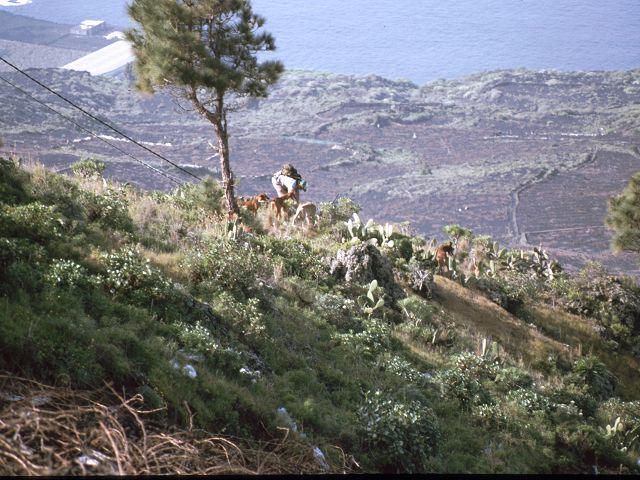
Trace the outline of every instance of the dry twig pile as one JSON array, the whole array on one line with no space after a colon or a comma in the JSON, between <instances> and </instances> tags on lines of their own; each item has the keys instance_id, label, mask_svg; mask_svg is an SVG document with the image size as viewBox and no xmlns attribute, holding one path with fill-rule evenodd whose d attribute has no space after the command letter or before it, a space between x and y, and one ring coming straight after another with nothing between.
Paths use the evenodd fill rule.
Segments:
<instances>
[{"instance_id":1,"label":"dry twig pile","mask_svg":"<svg viewBox=\"0 0 640 480\"><path fill-rule=\"evenodd\" d=\"M206 474L346 473L346 467L337 469L317 460L311 447L286 435L280 441L264 442L252 447L201 431L168 431L150 420L154 411L142 411L143 399L139 394L127 399L109 387L98 391L82 392L66 388L48 386L37 382L9 375L0 375L0 475L93 475Z\"/></svg>"}]
</instances>

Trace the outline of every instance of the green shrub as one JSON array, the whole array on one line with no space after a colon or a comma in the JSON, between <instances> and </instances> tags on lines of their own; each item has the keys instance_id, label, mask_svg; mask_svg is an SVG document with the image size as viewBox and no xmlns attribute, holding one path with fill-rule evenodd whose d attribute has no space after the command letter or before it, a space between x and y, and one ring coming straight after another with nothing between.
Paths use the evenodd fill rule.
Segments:
<instances>
[{"instance_id":1,"label":"green shrub","mask_svg":"<svg viewBox=\"0 0 640 480\"><path fill-rule=\"evenodd\" d=\"M512 390L530 388L533 383L533 379L528 372L516 367L508 366L509 367L500 368L495 377L496 388L505 393Z\"/></svg>"},{"instance_id":2,"label":"green shrub","mask_svg":"<svg viewBox=\"0 0 640 480\"><path fill-rule=\"evenodd\" d=\"M388 395L377 390L366 392L363 404L358 411L358 416L362 426L365 437L365 448L370 450L370 454L383 472L390 473L412 473L425 472L429 457L435 453L440 435L437 420L432 410L425 404L417 400L406 402Z\"/></svg>"},{"instance_id":3,"label":"green shrub","mask_svg":"<svg viewBox=\"0 0 640 480\"><path fill-rule=\"evenodd\" d=\"M76 286L88 284L88 273L86 269L72 260L58 259L54 259L49 266L48 271L45 277L48 283L54 286L74 287Z\"/></svg>"},{"instance_id":4,"label":"green shrub","mask_svg":"<svg viewBox=\"0 0 640 480\"><path fill-rule=\"evenodd\" d=\"M319 281L328 277L328 268L322 261L321 257L313 251L312 247L306 242L298 240L279 239L272 236L261 236L252 241L258 251L262 252L266 256L271 257L274 263L280 263L284 268L284 273L288 276L296 276L301 278Z\"/></svg>"},{"instance_id":5,"label":"green shrub","mask_svg":"<svg viewBox=\"0 0 640 480\"><path fill-rule=\"evenodd\" d=\"M223 191L216 180L210 177L206 177L202 182L194 184L183 184L171 193L170 195L158 194L157 198L168 201L181 208L186 219L191 223L195 223L201 220L206 214L219 214L222 210Z\"/></svg>"},{"instance_id":6,"label":"green shrub","mask_svg":"<svg viewBox=\"0 0 640 480\"><path fill-rule=\"evenodd\" d=\"M617 381L613 375L601 361L596 356L590 356L582 357L575 361L572 372L571 381L577 385L586 385L589 391L593 397L599 400L605 400L611 397L614 393Z\"/></svg>"},{"instance_id":7,"label":"green shrub","mask_svg":"<svg viewBox=\"0 0 640 480\"><path fill-rule=\"evenodd\" d=\"M597 416L603 428L606 437L614 444L616 448L622 452L640 452L640 401L633 401L625 402L615 398L606 401L599 406Z\"/></svg>"},{"instance_id":8,"label":"green shrub","mask_svg":"<svg viewBox=\"0 0 640 480\"><path fill-rule=\"evenodd\" d=\"M84 209L88 221L98 223L105 228L132 233L134 229L133 222L130 217L128 211L128 203L122 190L110 188L102 194L98 194L87 191L83 191L81 197L81 203Z\"/></svg>"},{"instance_id":9,"label":"green shrub","mask_svg":"<svg viewBox=\"0 0 640 480\"><path fill-rule=\"evenodd\" d=\"M398 301L398 307L403 311L404 322L397 326L398 331L402 332L408 335L413 339L422 341L435 343L437 335L438 328L433 322L433 316L436 309L425 300L417 295L411 295L406 298Z\"/></svg>"},{"instance_id":10,"label":"green shrub","mask_svg":"<svg viewBox=\"0 0 640 480\"><path fill-rule=\"evenodd\" d=\"M437 379L442 386L446 396L457 399L460 403L463 409L469 409L473 406L477 405L493 403L489 390L482 383L487 380L493 381L498 371L498 365L496 361L470 353L463 353L453 357L453 367L438 372Z\"/></svg>"},{"instance_id":11,"label":"green shrub","mask_svg":"<svg viewBox=\"0 0 640 480\"><path fill-rule=\"evenodd\" d=\"M361 211L361 207L348 197L341 197L336 201L327 203L321 202L319 205L322 214L320 218L319 227L321 229L337 224L341 225L352 217L354 213L358 213Z\"/></svg>"},{"instance_id":12,"label":"green shrub","mask_svg":"<svg viewBox=\"0 0 640 480\"><path fill-rule=\"evenodd\" d=\"M251 298L244 302L237 301L229 292L222 292L216 296L214 310L219 315L238 332L242 335L248 337L253 337L261 335L266 329L265 322L257 298Z\"/></svg>"},{"instance_id":13,"label":"green shrub","mask_svg":"<svg viewBox=\"0 0 640 480\"><path fill-rule=\"evenodd\" d=\"M71 165L71 169L74 175L84 178L91 179L97 179L102 178L103 173L106 169L106 165L104 162L94 159L89 158L78 161Z\"/></svg>"},{"instance_id":14,"label":"green shrub","mask_svg":"<svg viewBox=\"0 0 640 480\"><path fill-rule=\"evenodd\" d=\"M0 158L0 203L5 203L9 205L31 202L32 198L28 191L27 186L30 180L30 175L25 171L18 168L14 162Z\"/></svg>"},{"instance_id":15,"label":"green shrub","mask_svg":"<svg viewBox=\"0 0 640 480\"><path fill-rule=\"evenodd\" d=\"M33 292L37 290L41 287L43 277L46 267L46 252L43 247L28 240L24 239L8 238L0 237L0 295L8 295L14 293L15 290L20 288L27 289Z\"/></svg>"},{"instance_id":16,"label":"green shrub","mask_svg":"<svg viewBox=\"0 0 640 480\"><path fill-rule=\"evenodd\" d=\"M238 293L246 293L252 290L257 281L258 277L267 273L269 265L264 261L264 257L259 255L248 243L242 243L219 238L215 238L202 243L187 254L182 264L191 283L202 291L208 291L219 292L227 290Z\"/></svg>"},{"instance_id":17,"label":"green shrub","mask_svg":"<svg viewBox=\"0 0 640 480\"><path fill-rule=\"evenodd\" d=\"M25 238L43 245L49 244L52 240L62 238L63 228L65 221L62 216L58 213L55 206L48 206L38 202L34 202L26 205L10 206L0 205L0 231L7 237Z\"/></svg>"},{"instance_id":18,"label":"green shrub","mask_svg":"<svg viewBox=\"0 0 640 480\"><path fill-rule=\"evenodd\" d=\"M586 265L573 282L566 282L559 284L556 290L557 302L570 312L595 318L602 329L602 335L624 346L630 347L635 355L640 356L640 343L638 339L640 332L640 287L633 279L626 277L621 278L609 275L602 265L592 262Z\"/></svg>"},{"instance_id":19,"label":"green shrub","mask_svg":"<svg viewBox=\"0 0 640 480\"><path fill-rule=\"evenodd\" d=\"M314 306L318 314L322 316L325 320L340 329L352 329L359 325L359 320L354 317L360 313L360 308L356 308L356 304L354 300L338 295L331 293L325 293L317 295Z\"/></svg>"},{"instance_id":20,"label":"green shrub","mask_svg":"<svg viewBox=\"0 0 640 480\"><path fill-rule=\"evenodd\" d=\"M422 384L426 382L429 377L418 370L409 362L400 356L387 352L378 357L376 364L380 370L392 373L411 383Z\"/></svg>"},{"instance_id":21,"label":"green shrub","mask_svg":"<svg viewBox=\"0 0 640 480\"><path fill-rule=\"evenodd\" d=\"M165 277L159 269L151 265L149 260L141 255L137 248L128 246L114 252L101 254L99 258L100 263L104 270L98 275L92 277L92 282L112 295L114 299L129 300L138 305L145 306L150 306L154 304L168 303L180 297L174 289L171 282Z\"/></svg>"},{"instance_id":22,"label":"green shrub","mask_svg":"<svg viewBox=\"0 0 640 480\"><path fill-rule=\"evenodd\" d=\"M391 347L391 331L389 326L383 321L375 318L371 318L363 321L363 329L359 332L354 332L351 330L347 333L337 333L332 335L332 338L349 349L355 356L373 359Z\"/></svg>"}]
</instances>

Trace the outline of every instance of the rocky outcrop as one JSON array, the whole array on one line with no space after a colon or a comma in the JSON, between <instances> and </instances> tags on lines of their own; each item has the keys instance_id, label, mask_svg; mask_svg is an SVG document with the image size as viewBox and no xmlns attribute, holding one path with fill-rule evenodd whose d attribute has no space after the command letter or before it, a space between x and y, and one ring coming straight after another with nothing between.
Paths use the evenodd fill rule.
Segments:
<instances>
[{"instance_id":1,"label":"rocky outcrop","mask_svg":"<svg viewBox=\"0 0 640 480\"><path fill-rule=\"evenodd\" d=\"M346 250L339 250L334 258L329 259L330 269L330 273L338 278L344 279L348 283L355 283L364 284L369 283L374 279L378 281L378 285L384 289L390 301L389 305L406 296L403 290L395 280L391 262L372 244L363 243L354 246Z\"/></svg>"},{"instance_id":2,"label":"rocky outcrop","mask_svg":"<svg viewBox=\"0 0 640 480\"><path fill-rule=\"evenodd\" d=\"M433 297L434 283L434 276L432 272L422 270L418 270L411 273L409 277L409 284L412 290L425 298L430 299Z\"/></svg>"}]
</instances>

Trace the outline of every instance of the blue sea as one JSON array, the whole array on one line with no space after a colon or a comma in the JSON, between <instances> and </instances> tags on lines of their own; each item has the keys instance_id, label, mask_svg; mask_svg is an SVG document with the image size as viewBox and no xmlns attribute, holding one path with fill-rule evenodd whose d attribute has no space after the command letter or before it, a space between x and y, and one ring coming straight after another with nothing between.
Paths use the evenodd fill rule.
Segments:
<instances>
[{"instance_id":1,"label":"blue sea","mask_svg":"<svg viewBox=\"0 0 640 480\"><path fill-rule=\"evenodd\" d=\"M273 56L283 62L287 68L350 74L375 74L392 79L406 79L418 84L441 78L452 79L483 71L507 68L554 69L565 71L588 70L625 70L640 67L640 0L312 0L253 0L254 11L267 18L266 29L274 35L278 50ZM86 19L102 19L111 24L125 27L131 25L126 13L126 0L0 0L0 9L61 23L76 23Z\"/></svg>"}]
</instances>

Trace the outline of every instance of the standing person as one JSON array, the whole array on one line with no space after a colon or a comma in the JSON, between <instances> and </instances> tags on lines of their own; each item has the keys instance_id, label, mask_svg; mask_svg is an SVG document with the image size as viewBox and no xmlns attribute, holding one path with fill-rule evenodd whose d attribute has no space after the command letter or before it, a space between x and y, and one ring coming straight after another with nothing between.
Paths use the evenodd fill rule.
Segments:
<instances>
[{"instance_id":1,"label":"standing person","mask_svg":"<svg viewBox=\"0 0 640 480\"><path fill-rule=\"evenodd\" d=\"M277 193L278 197L281 197L288 193L293 192L296 203L299 203L299 190L306 191L306 180L305 182L292 164L284 164L282 169L276 172L272 177L272 184Z\"/></svg>"}]
</instances>

